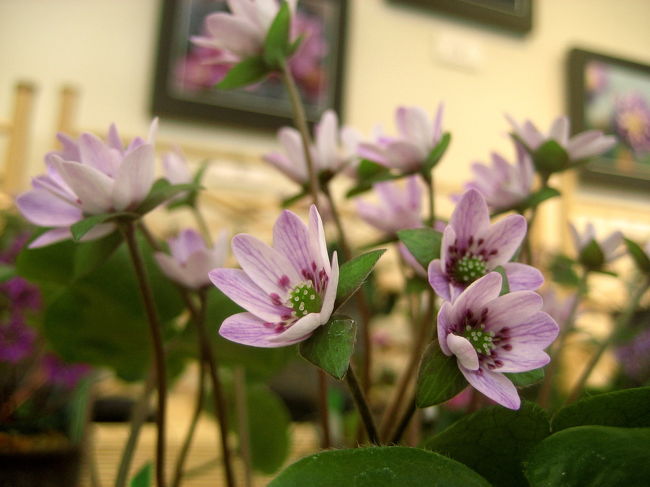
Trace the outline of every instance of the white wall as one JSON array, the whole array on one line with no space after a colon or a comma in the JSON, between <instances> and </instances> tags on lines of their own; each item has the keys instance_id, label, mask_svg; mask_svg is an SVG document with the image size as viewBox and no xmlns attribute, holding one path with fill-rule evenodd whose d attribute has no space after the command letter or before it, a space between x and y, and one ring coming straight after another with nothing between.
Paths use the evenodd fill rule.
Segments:
<instances>
[{"instance_id":1,"label":"white wall","mask_svg":"<svg viewBox=\"0 0 650 487\"><path fill-rule=\"evenodd\" d=\"M345 120L367 134L379 122L391 130L394 107L403 104L418 104L433 112L440 100L446 104L445 127L455 136L448 156L440 167L441 178L458 186L469 174L468 167L473 160L485 159L493 149L509 150L503 113L509 112L518 118L528 117L545 126L557 115L564 113L564 60L569 47L580 46L650 63L650 0L536 0L534 31L523 37L423 10L396 5L383 0L350 0L349 35L345 93ZM40 171L41 156L52 142L58 91L63 82L79 86L84 94L78 124L83 128L102 129L114 120L128 133L145 133L149 120L148 108L161 0L0 0L0 119L9 114L12 86L17 79L30 79L39 85L31 173ZM274 146L272 135L162 120L161 136L262 152ZM435 53L439 42L462 39L480 52L483 64L473 71L442 64Z\"/></svg>"}]
</instances>

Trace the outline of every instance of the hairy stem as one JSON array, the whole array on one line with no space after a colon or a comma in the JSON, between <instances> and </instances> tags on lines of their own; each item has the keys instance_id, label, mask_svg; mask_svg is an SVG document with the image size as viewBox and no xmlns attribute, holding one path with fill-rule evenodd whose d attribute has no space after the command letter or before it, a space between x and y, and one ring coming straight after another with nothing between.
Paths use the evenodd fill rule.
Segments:
<instances>
[{"instance_id":1,"label":"hairy stem","mask_svg":"<svg viewBox=\"0 0 650 487\"><path fill-rule=\"evenodd\" d=\"M126 241L137 278L141 296L145 309L150 330L154 359L154 368L156 376L157 398L158 398L156 419L157 431L156 458L156 481L158 487L165 487L165 456L166 424L167 392L165 356L161 328L153 295L149 282L146 270L135 236L135 227L131 222L121 225L121 231Z\"/></svg>"},{"instance_id":2,"label":"hairy stem","mask_svg":"<svg viewBox=\"0 0 650 487\"><path fill-rule=\"evenodd\" d=\"M395 444L399 443L411 420L416 410L415 399L414 397L410 402L401 420L398 425L396 430L390 441L391 444Z\"/></svg>"},{"instance_id":3,"label":"hairy stem","mask_svg":"<svg viewBox=\"0 0 650 487\"><path fill-rule=\"evenodd\" d=\"M345 378L352 395L354 401L362 420L369 439L374 445L379 445L380 441L374 421L373 417L364 394L359 384L353 369L352 366L349 365Z\"/></svg>"},{"instance_id":4,"label":"hairy stem","mask_svg":"<svg viewBox=\"0 0 650 487\"><path fill-rule=\"evenodd\" d=\"M319 412L320 416L322 433L321 444L321 449L328 449L332 446L328 403L328 387L326 374L323 370L318 368L317 371L319 394L318 393L319 405Z\"/></svg>"},{"instance_id":5,"label":"hairy stem","mask_svg":"<svg viewBox=\"0 0 650 487\"><path fill-rule=\"evenodd\" d=\"M282 78L288 93L292 108L294 122L301 136L305 160L306 161L309 180L309 188L314 203L318 208L318 192L319 186L317 170L314 163L310 149L312 143L304 108L296 83L286 61L283 61L281 67Z\"/></svg>"},{"instance_id":6,"label":"hairy stem","mask_svg":"<svg viewBox=\"0 0 650 487\"><path fill-rule=\"evenodd\" d=\"M245 487L252 487L252 466L250 438L249 416L245 369L242 365L234 367L234 392L237 417L237 426L238 430L240 451L244 466L244 483Z\"/></svg>"}]
</instances>

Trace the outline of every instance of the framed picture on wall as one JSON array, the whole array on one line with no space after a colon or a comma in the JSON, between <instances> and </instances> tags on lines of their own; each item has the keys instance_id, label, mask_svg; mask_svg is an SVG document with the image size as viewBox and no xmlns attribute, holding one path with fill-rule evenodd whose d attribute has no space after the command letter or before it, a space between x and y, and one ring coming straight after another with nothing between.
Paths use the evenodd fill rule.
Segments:
<instances>
[{"instance_id":1,"label":"framed picture on wall","mask_svg":"<svg viewBox=\"0 0 650 487\"><path fill-rule=\"evenodd\" d=\"M499 27L516 32L523 33L528 32L532 26L532 0L389 0L394 3L408 4L448 13L452 15Z\"/></svg>"},{"instance_id":2,"label":"framed picture on wall","mask_svg":"<svg viewBox=\"0 0 650 487\"><path fill-rule=\"evenodd\" d=\"M625 59L579 49L570 50L568 61L568 102L573 132L579 132L591 129L597 129L616 136L619 141L617 145L597 160L591 162L585 167L582 175L585 180L610 184L636 186L648 190L650 186L650 66Z\"/></svg>"},{"instance_id":3,"label":"framed picture on wall","mask_svg":"<svg viewBox=\"0 0 650 487\"><path fill-rule=\"evenodd\" d=\"M274 128L288 124L291 119L291 107L280 77L272 76L255 85L235 90L220 90L214 87L223 77L230 66L213 64L208 61L215 56L215 50L194 45L189 38L204 34L204 18L211 13L228 10L226 0L163 0L152 102L153 115L197 121L244 124L248 126ZM300 0L295 20L296 33L303 37L300 48L292 58L290 66L305 105L307 118L311 122L318 120L323 111L331 107L340 113L342 94L342 74L345 38L345 24L347 0Z\"/></svg>"}]
</instances>

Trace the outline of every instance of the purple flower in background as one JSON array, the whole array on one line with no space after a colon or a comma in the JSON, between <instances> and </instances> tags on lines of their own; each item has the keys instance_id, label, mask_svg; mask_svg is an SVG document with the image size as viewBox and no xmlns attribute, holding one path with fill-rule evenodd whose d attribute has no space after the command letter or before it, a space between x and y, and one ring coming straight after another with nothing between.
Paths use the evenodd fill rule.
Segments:
<instances>
[{"instance_id":1,"label":"purple flower in background","mask_svg":"<svg viewBox=\"0 0 650 487\"><path fill-rule=\"evenodd\" d=\"M192 182L192 176L185 158L179 150L175 150L164 154L162 159L165 178L172 184L184 184Z\"/></svg>"},{"instance_id":2,"label":"purple flower in background","mask_svg":"<svg viewBox=\"0 0 650 487\"><path fill-rule=\"evenodd\" d=\"M441 246L441 258L431 262L428 269L429 282L438 295L449 301L453 301L468 285L499 266L504 268L511 291L537 289L543 282L543 277L539 270L531 266L519 263L509 262L525 237L527 224L525 218L520 215L510 215L493 224L490 223L488 207L482 195L473 188L464 193L453 213L450 221L444 231Z\"/></svg>"},{"instance_id":3,"label":"purple flower in background","mask_svg":"<svg viewBox=\"0 0 650 487\"><path fill-rule=\"evenodd\" d=\"M360 143L358 151L360 156L404 173L413 173L419 171L432 150L440 141L442 133L442 124L443 106L441 103L438 108L435 118L431 120L425 110L419 107L399 107L396 112L396 123L400 137L379 136L375 143Z\"/></svg>"},{"instance_id":4,"label":"purple flower in background","mask_svg":"<svg viewBox=\"0 0 650 487\"><path fill-rule=\"evenodd\" d=\"M69 390L74 389L82 378L88 375L92 370L90 366L86 364L76 363L73 364L64 362L53 354L47 354L43 357L42 366L45 377L46 383L52 386L57 386Z\"/></svg>"},{"instance_id":5,"label":"purple flower in background","mask_svg":"<svg viewBox=\"0 0 650 487\"><path fill-rule=\"evenodd\" d=\"M645 383L650 376L650 329L646 329L637 334L631 341L615 349L615 355L626 375L641 384Z\"/></svg>"},{"instance_id":6,"label":"purple flower in background","mask_svg":"<svg viewBox=\"0 0 650 487\"><path fill-rule=\"evenodd\" d=\"M312 160L318 173L326 172L330 174L336 174L352 157L349 148L354 145L354 132L346 127L339 129L337 114L332 110L327 110L323 114L315 129L315 136L314 145L309 148ZM275 167L292 180L301 185L308 183L308 173L303 144L299 131L291 127L283 127L278 132L278 140L284 149L284 153L274 152L263 156L264 160Z\"/></svg>"},{"instance_id":7,"label":"purple flower in background","mask_svg":"<svg viewBox=\"0 0 650 487\"><path fill-rule=\"evenodd\" d=\"M593 224L589 222L581 234L571 222L569 227L574 246L579 259L582 264L592 268L599 268L608 263L609 263L622 256L625 252L619 251L620 247L623 242L623 234L619 231L613 232L601 241L597 240L595 228Z\"/></svg>"},{"instance_id":8,"label":"purple flower in background","mask_svg":"<svg viewBox=\"0 0 650 487\"><path fill-rule=\"evenodd\" d=\"M422 193L417 176L411 176L406 180L406 184L403 188L397 181L387 181L374 184L373 188L379 197L379 205L372 204L360 198L356 201L358 215L367 223L389 235L394 236L398 230L422 227L421 212L421 205Z\"/></svg>"},{"instance_id":9,"label":"purple flower in background","mask_svg":"<svg viewBox=\"0 0 650 487\"><path fill-rule=\"evenodd\" d=\"M220 58L221 54L221 50L194 46L186 55L175 62L174 71L175 81L179 88L186 91L195 92L210 89L216 84L221 81L229 70L230 66L212 63L211 60Z\"/></svg>"},{"instance_id":10,"label":"purple flower in background","mask_svg":"<svg viewBox=\"0 0 650 487\"><path fill-rule=\"evenodd\" d=\"M188 229L183 231L176 237L168 241L172 256L162 252L156 252L155 258L164 274L174 281L190 289L198 289L211 283L208 275L211 270L224 265L227 254L227 233L223 231L212 249L207 248L203 239L196 230Z\"/></svg>"},{"instance_id":11,"label":"purple flower in background","mask_svg":"<svg viewBox=\"0 0 650 487\"><path fill-rule=\"evenodd\" d=\"M500 154L492 153L492 167L479 163L474 163L471 168L476 178L465 185L466 189L476 189L482 194L492 211L499 211L511 209L522 203L531 193L534 180L534 167L530 157L522 148L517 145L517 159L516 164L509 164Z\"/></svg>"},{"instance_id":12,"label":"purple flower in background","mask_svg":"<svg viewBox=\"0 0 650 487\"><path fill-rule=\"evenodd\" d=\"M541 311L542 299L537 293L530 291L519 291L499 296L502 283L501 274L492 272L474 282L460 294L454 303L444 302L439 312L437 322L438 338L443 354L455 356L460 370L472 387L507 408L516 409L520 408L520 399L514 385L504 374L530 371L544 366L551 360L544 351L558 335L559 327L548 314Z\"/></svg>"},{"instance_id":13,"label":"purple flower in background","mask_svg":"<svg viewBox=\"0 0 650 487\"><path fill-rule=\"evenodd\" d=\"M312 102L317 103L318 98L326 93L327 85L327 79L323 64L323 60L328 53L329 47L325 34L323 20L317 17L304 14L298 10L292 23L293 38L303 37L297 50L289 60L289 68L298 85Z\"/></svg>"},{"instance_id":14,"label":"purple flower in background","mask_svg":"<svg viewBox=\"0 0 650 487\"><path fill-rule=\"evenodd\" d=\"M261 54L267 33L279 9L280 3L275 0L228 0L229 12L216 12L205 17L204 28L206 35L200 36L194 36L190 39L195 45L220 50L221 55L212 62L231 63ZM292 12L295 12L297 0L286 0Z\"/></svg>"},{"instance_id":15,"label":"purple flower in background","mask_svg":"<svg viewBox=\"0 0 650 487\"><path fill-rule=\"evenodd\" d=\"M41 306L41 296L39 288L20 277L14 277L0 284L0 293L4 294L9 301L11 306L12 312L21 312L25 310L38 310Z\"/></svg>"},{"instance_id":16,"label":"purple flower in background","mask_svg":"<svg viewBox=\"0 0 650 487\"><path fill-rule=\"evenodd\" d=\"M285 210L275 223L273 231L273 246L269 247L251 235L239 234L232 239L232 249L243 270L222 268L210 271L210 278L216 287L248 312L232 315L224 321L219 331L222 336L234 342L260 347L277 347L290 345L306 339L320 326L327 323L332 313L338 284L339 270L336 252L329 261L322 222L316 207L312 205L310 209L309 226L305 225L295 213Z\"/></svg>"},{"instance_id":17,"label":"purple flower in background","mask_svg":"<svg viewBox=\"0 0 650 487\"><path fill-rule=\"evenodd\" d=\"M613 124L615 131L628 146L638 155L644 155L650 153L650 107L646 98L642 95L638 93L630 93L616 98L614 105Z\"/></svg>"},{"instance_id":18,"label":"purple flower in background","mask_svg":"<svg viewBox=\"0 0 650 487\"><path fill-rule=\"evenodd\" d=\"M90 133L83 133L76 142L62 133L58 136L64 150L49 153L45 157L47 173L32 179L32 189L18 196L16 203L23 216L30 222L43 227L54 227L30 243L30 248L45 246L71 237L70 226L87 216L135 209L148 193L154 181L154 161L153 140L157 124L156 119L152 124L147 142L140 138L135 138L127 148L122 143L115 126L111 124L106 143ZM116 229L115 223L98 224L84 236L83 240L92 240L108 234Z\"/></svg>"},{"instance_id":19,"label":"purple flower in background","mask_svg":"<svg viewBox=\"0 0 650 487\"><path fill-rule=\"evenodd\" d=\"M552 124L547 135L543 133L528 119L521 125L510 116L505 116L513 129L514 133L530 150L534 151L547 141L553 140L566 150L570 162L582 160L604 153L615 145L617 139L612 136L607 136L598 130L589 130L570 137L569 119L565 117L559 117Z\"/></svg>"},{"instance_id":20,"label":"purple flower in background","mask_svg":"<svg viewBox=\"0 0 650 487\"><path fill-rule=\"evenodd\" d=\"M604 91L607 87L609 83L609 74L607 65L601 62L593 61L587 64L585 72L585 81L586 91L589 97L593 98Z\"/></svg>"},{"instance_id":21,"label":"purple flower in background","mask_svg":"<svg viewBox=\"0 0 650 487\"><path fill-rule=\"evenodd\" d=\"M34 329L27 325L19 314L13 314L9 321L5 323L0 323L0 362L5 362L13 364L18 363L33 352L36 338L36 333Z\"/></svg>"}]
</instances>

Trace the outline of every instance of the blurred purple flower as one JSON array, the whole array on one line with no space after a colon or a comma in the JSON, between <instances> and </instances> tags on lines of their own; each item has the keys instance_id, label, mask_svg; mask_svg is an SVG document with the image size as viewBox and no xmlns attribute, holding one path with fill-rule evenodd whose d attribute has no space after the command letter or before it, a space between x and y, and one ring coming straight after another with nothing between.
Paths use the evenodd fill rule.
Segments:
<instances>
[{"instance_id":1,"label":"blurred purple flower","mask_svg":"<svg viewBox=\"0 0 650 487\"><path fill-rule=\"evenodd\" d=\"M62 133L58 136L64 150L49 153L44 157L48 173L32 179L32 189L18 196L16 203L23 216L30 222L43 227L55 227L40 236L30 244L30 248L45 246L71 237L70 226L87 216L134 209L147 195L154 181L154 163L153 140L157 125L157 119L152 123L147 143L141 138L134 139L128 147L124 147L114 124L110 127L106 143L91 133L83 133L77 142ZM83 240L92 240L108 234L116 229L115 223L104 223L97 225L84 236Z\"/></svg>"},{"instance_id":2,"label":"blurred purple flower","mask_svg":"<svg viewBox=\"0 0 650 487\"><path fill-rule=\"evenodd\" d=\"M604 239L600 241L596 238L596 232L593 224L589 221L581 234L573 224L569 223L569 227L574 246L579 259L583 264L591 267L598 268L615 260L625 254L620 248L623 243L623 234L619 231L612 232ZM594 253L590 251L590 245L593 242L599 250Z\"/></svg>"},{"instance_id":3,"label":"blurred purple flower","mask_svg":"<svg viewBox=\"0 0 650 487\"><path fill-rule=\"evenodd\" d=\"M605 90L609 83L609 77L608 68L606 64L597 61L593 61L587 64L585 72L585 83L587 95L592 98Z\"/></svg>"},{"instance_id":4,"label":"blurred purple flower","mask_svg":"<svg viewBox=\"0 0 650 487\"><path fill-rule=\"evenodd\" d=\"M568 321L571 316L571 312L577 304L578 298L578 293L573 293L563 299L559 297L553 288L547 288L540 293L543 298L543 310L549 314L558 324L560 328L564 328L569 325Z\"/></svg>"},{"instance_id":5,"label":"blurred purple flower","mask_svg":"<svg viewBox=\"0 0 650 487\"><path fill-rule=\"evenodd\" d=\"M202 237L194 230L188 229L179 233L177 237L168 241L172 256L162 252L156 252L155 258L164 274L174 281L190 289L198 289L210 283L209 272L216 267L222 267L225 263L227 252L227 232L222 232L212 249L208 249Z\"/></svg>"},{"instance_id":6,"label":"blurred purple flower","mask_svg":"<svg viewBox=\"0 0 650 487\"><path fill-rule=\"evenodd\" d=\"M431 120L425 110L419 107L399 107L396 112L396 123L399 133L399 137L391 137L380 135L374 143L360 143L358 150L360 156L404 173L413 173L419 171L432 150L440 140L442 135L442 125L443 105L440 103L434 120Z\"/></svg>"},{"instance_id":7,"label":"blurred purple flower","mask_svg":"<svg viewBox=\"0 0 650 487\"><path fill-rule=\"evenodd\" d=\"M309 148L312 160L318 173L335 174L345 166L352 156L349 149L354 143L354 132L346 127L339 128L337 114L332 110L326 110L323 114L315 129L315 136L314 145ZM278 140L284 149L284 153L275 152L264 155L263 159L275 167L289 178L300 185L308 183L308 173L302 139L299 131L291 127L283 127L278 132Z\"/></svg>"},{"instance_id":8,"label":"blurred purple flower","mask_svg":"<svg viewBox=\"0 0 650 487\"><path fill-rule=\"evenodd\" d=\"M605 152L615 145L616 137L604 135L602 131L596 130L589 130L570 137L569 119L565 117L559 117L552 124L547 135L543 133L528 119L521 125L507 114L506 118L511 125L514 133L530 150L534 151L547 141L553 140L566 150L570 162L574 162L601 154Z\"/></svg>"},{"instance_id":9,"label":"blurred purple flower","mask_svg":"<svg viewBox=\"0 0 650 487\"><path fill-rule=\"evenodd\" d=\"M517 144L517 160L515 165L509 164L500 154L492 153L492 167L479 163L475 163L471 166L476 179L464 185L466 189L476 189L483 195L488 205L493 212L511 209L522 203L531 193L534 180L534 167L530 156Z\"/></svg>"},{"instance_id":10,"label":"blurred purple flower","mask_svg":"<svg viewBox=\"0 0 650 487\"><path fill-rule=\"evenodd\" d=\"M650 378L650 329L646 329L637 334L631 341L615 349L615 355L626 375L642 384Z\"/></svg>"},{"instance_id":11,"label":"blurred purple flower","mask_svg":"<svg viewBox=\"0 0 650 487\"><path fill-rule=\"evenodd\" d=\"M40 309L42 303L41 299L41 295L38 287L30 283L21 277L14 277L0 284L0 292L6 296L10 303L13 312L21 312L27 310L36 310Z\"/></svg>"},{"instance_id":12,"label":"blurred purple flower","mask_svg":"<svg viewBox=\"0 0 650 487\"><path fill-rule=\"evenodd\" d=\"M650 107L646 98L639 93L629 93L616 98L614 105L613 124L615 130L622 140L638 155L645 155L650 153Z\"/></svg>"},{"instance_id":13,"label":"blurred purple flower","mask_svg":"<svg viewBox=\"0 0 650 487\"><path fill-rule=\"evenodd\" d=\"M275 0L228 0L229 12L218 12L210 14L205 18L204 25L205 35L191 37L191 41L198 46L220 50L220 54L211 62L226 63L233 63L261 54L267 33L279 9L279 2ZM293 20L297 0L287 0L292 13Z\"/></svg>"},{"instance_id":14,"label":"blurred purple flower","mask_svg":"<svg viewBox=\"0 0 650 487\"><path fill-rule=\"evenodd\" d=\"M292 38L303 37L299 47L289 60L289 68L302 92L314 103L327 91L327 78L324 71L323 60L328 53L329 47L325 36L323 20L319 18L303 14L301 11L297 11L294 22L292 24L293 33Z\"/></svg>"},{"instance_id":15,"label":"blurred purple flower","mask_svg":"<svg viewBox=\"0 0 650 487\"><path fill-rule=\"evenodd\" d=\"M397 181L387 181L374 184L373 188L379 197L379 204L372 204L360 198L356 200L358 214L365 222L391 236L395 236L398 230L422 227L421 206L422 193L417 176L412 176L406 179L406 184L403 188Z\"/></svg>"},{"instance_id":16,"label":"blurred purple flower","mask_svg":"<svg viewBox=\"0 0 650 487\"><path fill-rule=\"evenodd\" d=\"M464 193L452 214L451 219L443 233L440 258L431 262L428 269L429 282L438 295L448 301L453 301L468 285L499 266L504 268L511 291L537 289L543 282L543 277L539 270L531 266L509 261L522 242L526 232L527 223L522 215L510 215L493 224L490 223L488 207L482 195L472 188Z\"/></svg>"},{"instance_id":17,"label":"blurred purple flower","mask_svg":"<svg viewBox=\"0 0 650 487\"><path fill-rule=\"evenodd\" d=\"M12 364L16 364L33 353L36 339L36 333L34 329L27 325L19 314L13 314L7 323L0 323L0 362L6 362Z\"/></svg>"},{"instance_id":18,"label":"blurred purple flower","mask_svg":"<svg viewBox=\"0 0 650 487\"><path fill-rule=\"evenodd\" d=\"M334 252L330 265L322 222L316 206L310 208L309 226L305 225L295 213L285 210L274 224L272 248L250 235L240 234L232 239L232 249L242 269L219 268L210 272L210 279L217 288L248 311L228 317L221 326L219 332L224 337L235 342L258 347L277 347L290 345L307 339L314 330L328 321L332 313L338 285L339 271L337 256Z\"/></svg>"},{"instance_id":19,"label":"blurred purple flower","mask_svg":"<svg viewBox=\"0 0 650 487\"><path fill-rule=\"evenodd\" d=\"M52 354L46 354L41 361L46 383L51 386L60 387L69 390L74 389L80 381L91 372L92 368L88 364L74 363L66 363Z\"/></svg>"},{"instance_id":20,"label":"blurred purple flower","mask_svg":"<svg viewBox=\"0 0 650 487\"><path fill-rule=\"evenodd\" d=\"M556 339L559 329L554 320L546 313L541 311L542 299L537 293L530 291L519 291L499 296L502 283L501 274L492 272L474 282L460 294L454 303L444 302L438 315L437 326L439 344L444 354L455 356L460 370L470 385L486 396L507 408L516 409L520 408L520 399L514 385L504 374L530 371L544 366L551 360L544 350Z\"/></svg>"}]
</instances>

